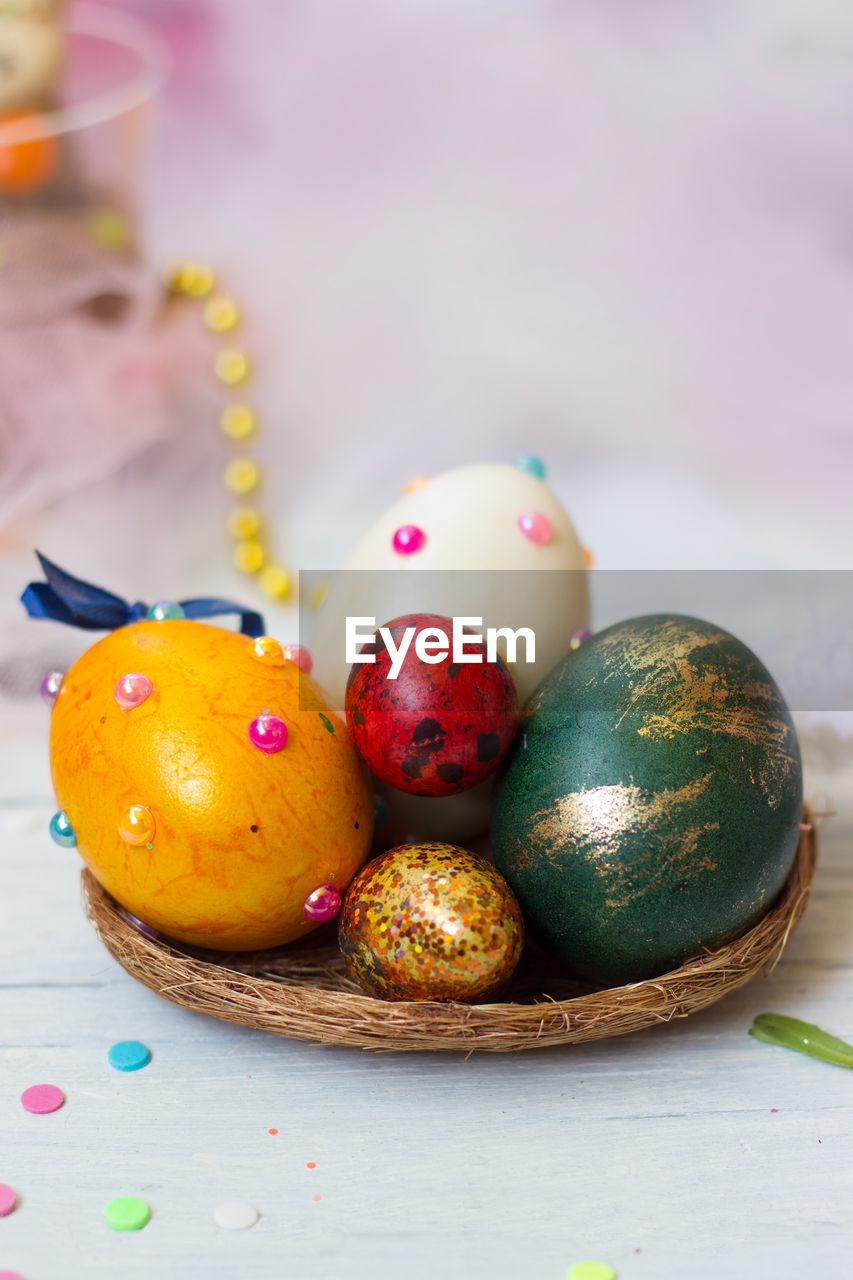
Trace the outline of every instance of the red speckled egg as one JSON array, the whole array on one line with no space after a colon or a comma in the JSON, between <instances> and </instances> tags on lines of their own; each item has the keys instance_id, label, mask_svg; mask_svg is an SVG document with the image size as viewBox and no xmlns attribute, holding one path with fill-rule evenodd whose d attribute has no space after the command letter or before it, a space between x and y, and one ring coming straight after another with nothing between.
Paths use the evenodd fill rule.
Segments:
<instances>
[{"instance_id":1,"label":"red speckled egg","mask_svg":"<svg viewBox=\"0 0 853 1280\"><path fill-rule=\"evenodd\" d=\"M485 643L466 639L464 653L481 657L479 662L454 663L450 651L441 661L427 662L416 651L417 634L429 630L445 634L452 644L453 621L449 618L427 613L404 615L386 624L360 652L374 656L374 661L353 664L346 689L346 718L356 746L373 773L394 788L414 795L443 796L471 789L497 769L517 730L518 710L514 682L502 657L488 663ZM416 629L395 679L390 677L394 660L381 630L389 632L394 648L400 649L407 628ZM437 641L431 655L439 652Z\"/></svg>"},{"instance_id":2,"label":"red speckled egg","mask_svg":"<svg viewBox=\"0 0 853 1280\"><path fill-rule=\"evenodd\" d=\"M510 978L522 954L523 924L520 909L511 889L491 864L458 847L441 843L398 846L370 862L351 882L340 917L339 942L350 973L369 994L391 1000L470 1001L489 996Z\"/></svg>"}]
</instances>

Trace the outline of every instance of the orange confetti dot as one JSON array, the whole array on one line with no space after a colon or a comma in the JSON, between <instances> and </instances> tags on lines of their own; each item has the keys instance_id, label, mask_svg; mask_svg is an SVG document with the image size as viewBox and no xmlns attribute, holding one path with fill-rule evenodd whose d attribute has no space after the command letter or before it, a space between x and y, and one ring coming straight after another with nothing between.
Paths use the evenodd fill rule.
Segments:
<instances>
[{"instance_id":1,"label":"orange confetti dot","mask_svg":"<svg viewBox=\"0 0 853 1280\"><path fill-rule=\"evenodd\" d=\"M595 561L594 553L588 548L584 546L583 551L585 562L587 569L591 569L594 567Z\"/></svg>"},{"instance_id":2,"label":"orange confetti dot","mask_svg":"<svg viewBox=\"0 0 853 1280\"><path fill-rule=\"evenodd\" d=\"M319 1195L315 1195L311 1198L314 1202L318 1202L323 1198Z\"/></svg>"},{"instance_id":3,"label":"orange confetti dot","mask_svg":"<svg viewBox=\"0 0 853 1280\"><path fill-rule=\"evenodd\" d=\"M317 1167L315 1162L311 1161L310 1161L305 1165L309 1169L314 1169Z\"/></svg>"},{"instance_id":4,"label":"orange confetti dot","mask_svg":"<svg viewBox=\"0 0 853 1280\"><path fill-rule=\"evenodd\" d=\"M279 1130L276 1128L270 1128L268 1131L269 1134L274 1136L279 1134Z\"/></svg>"}]
</instances>

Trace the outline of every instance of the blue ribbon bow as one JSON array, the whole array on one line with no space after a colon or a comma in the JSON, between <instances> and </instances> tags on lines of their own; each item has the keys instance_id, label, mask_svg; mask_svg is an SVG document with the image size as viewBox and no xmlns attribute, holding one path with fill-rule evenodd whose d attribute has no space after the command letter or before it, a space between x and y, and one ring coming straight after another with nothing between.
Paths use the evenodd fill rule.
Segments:
<instances>
[{"instance_id":1,"label":"blue ribbon bow","mask_svg":"<svg viewBox=\"0 0 853 1280\"><path fill-rule=\"evenodd\" d=\"M30 617L46 618L87 630L111 630L141 620L146 616L149 606L141 602L129 603L120 597L70 575L40 553L36 553L47 582L31 582L20 597ZM221 598L197 598L178 602L188 619L209 618L229 614L239 614L241 632L251 638L265 634L264 621L260 614Z\"/></svg>"}]
</instances>

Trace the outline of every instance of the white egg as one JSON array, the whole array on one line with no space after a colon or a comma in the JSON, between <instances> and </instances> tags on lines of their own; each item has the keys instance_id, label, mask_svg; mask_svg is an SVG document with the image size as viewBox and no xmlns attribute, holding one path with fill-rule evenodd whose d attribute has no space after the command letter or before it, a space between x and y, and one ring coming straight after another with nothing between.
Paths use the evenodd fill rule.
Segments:
<instances>
[{"instance_id":1,"label":"white egg","mask_svg":"<svg viewBox=\"0 0 853 1280\"><path fill-rule=\"evenodd\" d=\"M459 467L426 481L394 503L355 544L329 587L310 642L315 676L333 699L343 706L350 665L346 659L346 617L374 617L377 627L405 613L433 612L449 617L481 617L485 628L530 629L535 635L535 659L529 662L524 640L519 640L515 662L509 662L521 703L568 650L573 636L590 622L585 552L562 505L544 481L509 464L478 464ZM488 820L488 782L470 792L446 798L409 797L383 788L389 806L388 832L427 838L463 839L483 829ZM518 523L528 513L546 517L551 533L545 543L530 540ZM393 545L396 531L412 525L425 535L421 548L403 555Z\"/></svg>"}]
</instances>

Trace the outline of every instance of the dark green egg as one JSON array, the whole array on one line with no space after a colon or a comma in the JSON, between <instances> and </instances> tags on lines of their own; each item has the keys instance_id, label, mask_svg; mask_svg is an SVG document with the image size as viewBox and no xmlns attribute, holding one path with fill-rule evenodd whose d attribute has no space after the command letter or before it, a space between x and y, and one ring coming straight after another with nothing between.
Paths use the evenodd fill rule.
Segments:
<instances>
[{"instance_id":1,"label":"dark green egg","mask_svg":"<svg viewBox=\"0 0 853 1280\"><path fill-rule=\"evenodd\" d=\"M767 669L740 640L708 622L680 615L652 615L621 622L591 637L551 672L526 703L516 741L498 778L491 822L495 862L518 896L532 934L583 977L608 986L654 976L741 932L765 912L784 884L796 853L802 810L802 768L796 733L786 703Z\"/></svg>"}]
</instances>

